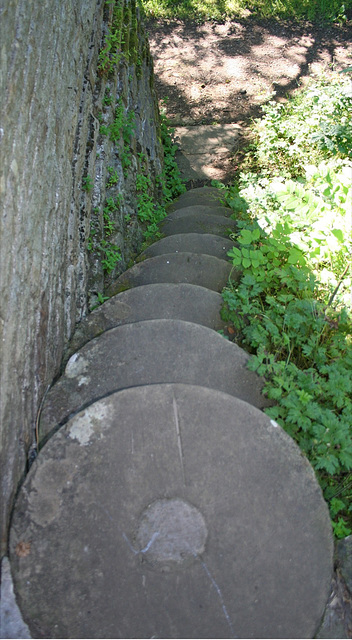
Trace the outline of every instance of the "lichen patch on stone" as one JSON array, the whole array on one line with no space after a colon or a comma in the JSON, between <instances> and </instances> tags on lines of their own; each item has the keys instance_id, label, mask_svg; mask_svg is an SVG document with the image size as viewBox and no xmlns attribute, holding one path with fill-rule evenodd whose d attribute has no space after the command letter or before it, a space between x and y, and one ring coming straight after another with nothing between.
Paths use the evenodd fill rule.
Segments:
<instances>
[{"instance_id":1,"label":"lichen patch on stone","mask_svg":"<svg viewBox=\"0 0 352 640\"><path fill-rule=\"evenodd\" d=\"M108 407L101 401L90 406L73 419L68 430L68 435L73 439L77 440L81 446L86 446L91 444L94 439L104 437L102 432L107 425L108 411Z\"/></svg>"},{"instance_id":2,"label":"lichen patch on stone","mask_svg":"<svg viewBox=\"0 0 352 640\"><path fill-rule=\"evenodd\" d=\"M69 378L73 378L77 377L85 372L87 368L89 363L84 357L77 353L76 353L71 356L66 366L65 375Z\"/></svg>"}]
</instances>

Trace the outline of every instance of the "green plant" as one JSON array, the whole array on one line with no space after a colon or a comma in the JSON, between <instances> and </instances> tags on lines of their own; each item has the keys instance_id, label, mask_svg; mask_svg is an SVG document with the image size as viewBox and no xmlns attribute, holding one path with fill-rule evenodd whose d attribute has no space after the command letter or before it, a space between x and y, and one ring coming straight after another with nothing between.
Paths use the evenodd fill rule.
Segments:
<instances>
[{"instance_id":1,"label":"green plant","mask_svg":"<svg viewBox=\"0 0 352 640\"><path fill-rule=\"evenodd\" d=\"M317 164L332 157L340 158L351 157L352 139L352 95L349 77L342 80L340 74L330 74L311 81L306 90L300 92L285 104L272 101L262 107L264 114L263 118L256 120L253 130L255 138L249 157L251 161L249 168L256 171L295 178L301 176L304 170L303 163Z\"/></svg>"},{"instance_id":2,"label":"green plant","mask_svg":"<svg viewBox=\"0 0 352 640\"><path fill-rule=\"evenodd\" d=\"M82 179L82 189L85 191L89 192L93 189L94 185L94 183L92 179L89 174L87 176Z\"/></svg>"},{"instance_id":3,"label":"green plant","mask_svg":"<svg viewBox=\"0 0 352 640\"><path fill-rule=\"evenodd\" d=\"M138 154L141 171L136 175L137 209L138 217L145 225L144 235L145 239L155 239L161 236L158 225L166 216L165 204L178 196L185 191L185 187L181 179L180 174L175 158L177 146L172 143L172 129L169 129L167 121L163 113L161 116L161 139L163 144L164 154L164 169L161 175L157 176L156 185L161 189L162 200L161 204L155 203L151 179L148 174L147 161L143 153Z\"/></svg>"},{"instance_id":4,"label":"green plant","mask_svg":"<svg viewBox=\"0 0 352 640\"><path fill-rule=\"evenodd\" d=\"M106 186L109 188L118 184L119 180L118 174L116 170L112 167L107 167L107 170L110 176Z\"/></svg>"},{"instance_id":5,"label":"green plant","mask_svg":"<svg viewBox=\"0 0 352 640\"><path fill-rule=\"evenodd\" d=\"M116 266L118 262L122 260L121 252L118 246L109 242L105 240L102 240L99 247L99 250L102 256L101 263L104 269L108 274L112 272Z\"/></svg>"},{"instance_id":6,"label":"green plant","mask_svg":"<svg viewBox=\"0 0 352 640\"><path fill-rule=\"evenodd\" d=\"M351 106L334 91L337 76L332 76L331 83L319 80L285 107L270 105L260 126L260 132L249 150L244 164L253 170L241 172L238 184L223 189L226 200L236 214L239 229L234 239L236 243L229 254L235 269L242 274L238 283L230 282L223 292L224 303L223 318L232 326L236 340L251 353L250 368L266 378L265 393L276 404L265 411L295 439L314 468L329 506L335 537L342 537L352 532L352 395L351 240L350 232L352 191L351 180L352 163L350 159L352 137L346 134L342 148L336 140L330 149L319 143L312 149L312 126L319 132L321 120L331 113L331 121ZM296 107L298 103L303 105L303 116ZM289 140L289 131L296 135Z\"/></svg>"},{"instance_id":7,"label":"green plant","mask_svg":"<svg viewBox=\"0 0 352 640\"><path fill-rule=\"evenodd\" d=\"M107 87L105 91L105 94L103 99L103 103L105 106L109 106L111 105L113 101L113 96L112 98L111 92L109 87Z\"/></svg>"},{"instance_id":8,"label":"green plant","mask_svg":"<svg viewBox=\"0 0 352 640\"><path fill-rule=\"evenodd\" d=\"M100 133L109 137L112 142L118 142L120 139L123 125L124 121L124 108L123 104L120 99L115 107L114 118L113 122L109 125L100 125Z\"/></svg>"},{"instance_id":9,"label":"green plant","mask_svg":"<svg viewBox=\"0 0 352 640\"><path fill-rule=\"evenodd\" d=\"M297 441L315 469L327 499L332 487L334 492L350 474L352 467L352 444L350 434L352 415L352 347L348 336L352 331L352 323L345 309L335 312L319 301L316 281L308 266L303 252L290 241L283 225L278 224L268 237L257 224L247 223L236 237L239 247L234 247L229 254L235 267L243 272L238 286L230 285L223 293L225 304L223 318L232 323L242 344L253 354L249 367L266 378L265 393L277 404L265 411L273 418ZM351 527L350 492L341 494L341 514L346 530Z\"/></svg>"},{"instance_id":10,"label":"green plant","mask_svg":"<svg viewBox=\"0 0 352 640\"><path fill-rule=\"evenodd\" d=\"M220 1L212 0L180 0L176 2L172 0L142 0L142 4L148 17L158 19L169 19L192 20L200 22L207 20L221 20L255 15L260 18L289 19L302 19L322 21L337 21L341 23L346 21L346 13L351 6L351 0L347 0L343 3L339 0L317 0L313 3L308 0L227 0Z\"/></svg>"},{"instance_id":11,"label":"green plant","mask_svg":"<svg viewBox=\"0 0 352 640\"><path fill-rule=\"evenodd\" d=\"M146 227L144 234L145 238L154 236L153 237L157 238L161 235L157 226L160 221L166 216L166 211L162 206L154 203L154 200L151 194L152 188L151 178L147 175L139 172L136 177L137 205L137 215L141 222L145 223Z\"/></svg>"},{"instance_id":12,"label":"green plant","mask_svg":"<svg viewBox=\"0 0 352 640\"><path fill-rule=\"evenodd\" d=\"M173 141L174 129L170 127L164 111L162 110L160 115L161 137L164 153L164 168L163 172L159 178L159 183L162 189L163 198L164 202L170 202L186 190L183 180L175 158L178 147Z\"/></svg>"},{"instance_id":13,"label":"green plant","mask_svg":"<svg viewBox=\"0 0 352 640\"><path fill-rule=\"evenodd\" d=\"M108 6L112 6L112 14L105 38L104 44L99 53L98 72L101 76L108 77L119 62L121 58L121 38L123 14L123 0L110 0L105 3Z\"/></svg>"},{"instance_id":14,"label":"green plant","mask_svg":"<svg viewBox=\"0 0 352 640\"><path fill-rule=\"evenodd\" d=\"M108 296L103 295L102 293L98 292L97 294L98 304L93 307L92 310L93 310L102 304L106 301L110 299L110 297Z\"/></svg>"},{"instance_id":15,"label":"green plant","mask_svg":"<svg viewBox=\"0 0 352 640\"><path fill-rule=\"evenodd\" d=\"M119 209L121 201L121 196L107 198L103 211L103 222L102 226L98 219L92 220L91 225L91 231L88 239L87 248L89 252L94 251L99 257L103 268L106 273L111 273L121 259L121 252L119 248L110 238L113 234L115 230L115 224L112 216ZM99 214L99 208L95 208L94 213Z\"/></svg>"},{"instance_id":16,"label":"green plant","mask_svg":"<svg viewBox=\"0 0 352 640\"><path fill-rule=\"evenodd\" d=\"M118 145L120 150L120 156L125 177L127 170L131 164L131 141L133 133L135 129L135 115L133 111L125 113L125 109L122 100L119 100L116 106L113 121L110 125L100 125L100 133L109 137L111 141Z\"/></svg>"}]
</instances>

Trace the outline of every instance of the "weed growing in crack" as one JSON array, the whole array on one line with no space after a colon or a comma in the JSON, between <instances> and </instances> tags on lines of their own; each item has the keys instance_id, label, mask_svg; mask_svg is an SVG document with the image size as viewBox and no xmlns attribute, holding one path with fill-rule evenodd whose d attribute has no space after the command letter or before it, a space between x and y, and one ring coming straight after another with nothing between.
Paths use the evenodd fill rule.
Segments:
<instances>
[{"instance_id":1,"label":"weed growing in crack","mask_svg":"<svg viewBox=\"0 0 352 640\"><path fill-rule=\"evenodd\" d=\"M111 18L103 46L99 53L98 72L100 76L107 77L112 73L114 69L118 64L122 56L121 47L122 39L123 4L122 0L106 0L106 6L113 6Z\"/></svg>"},{"instance_id":2,"label":"weed growing in crack","mask_svg":"<svg viewBox=\"0 0 352 640\"><path fill-rule=\"evenodd\" d=\"M144 154L138 154L142 171L138 173L136 177L137 207L138 216L141 221L146 224L144 235L146 240L161 238L161 234L158 225L167 215L165 204L171 201L186 190L184 184L181 179L180 173L175 158L177 146L173 144L172 137L173 130L168 127L167 119L162 113L161 118L161 131L164 154L164 169L161 175L157 176L156 183L160 189L162 194L162 203L157 205L154 201L154 197L152 191L152 183L148 173L146 161Z\"/></svg>"},{"instance_id":3,"label":"weed growing in crack","mask_svg":"<svg viewBox=\"0 0 352 640\"><path fill-rule=\"evenodd\" d=\"M94 187L94 183L92 179L89 174L87 176L82 179L82 189L87 192L89 193L93 188Z\"/></svg>"},{"instance_id":4,"label":"weed growing in crack","mask_svg":"<svg viewBox=\"0 0 352 640\"><path fill-rule=\"evenodd\" d=\"M89 238L87 246L88 251L93 251L99 256L102 267L107 274L111 273L122 258L120 248L109 239L113 234L115 230L115 225L111 215L120 208L120 199L118 196L115 198L111 197L107 199L103 212L103 227L102 231L98 224L92 225L92 229Z\"/></svg>"},{"instance_id":5,"label":"weed growing in crack","mask_svg":"<svg viewBox=\"0 0 352 640\"><path fill-rule=\"evenodd\" d=\"M101 305L106 301L110 299L110 297L108 296L104 296L101 292L97 292L96 294L97 298L97 304L96 304L91 308L91 312L92 311L97 308Z\"/></svg>"},{"instance_id":6,"label":"weed growing in crack","mask_svg":"<svg viewBox=\"0 0 352 640\"><path fill-rule=\"evenodd\" d=\"M122 100L119 100L116 106L113 122L109 125L100 125L100 134L109 136L109 139L117 145L119 149L119 153L125 176L128 169L131 165L131 142L135 127L135 115L133 111L126 113Z\"/></svg>"},{"instance_id":7,"label":"weed growing in crack","mask_svg":"<svg viewBox=\"0 0 352 640\"><path fill-rule=\"evenodd\" d=\"M110 188L118 184L119 180L118 174L116 170L112 167L108 167L107 170L110 176L108 181L106 185L107 188Z\"/></svg>"}]
</instances>

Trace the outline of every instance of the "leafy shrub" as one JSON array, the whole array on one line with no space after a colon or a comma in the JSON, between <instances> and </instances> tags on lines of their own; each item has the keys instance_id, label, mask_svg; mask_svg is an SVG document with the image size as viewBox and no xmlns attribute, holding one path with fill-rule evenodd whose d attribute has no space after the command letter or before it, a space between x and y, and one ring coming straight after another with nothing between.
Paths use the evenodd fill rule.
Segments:
<instances>
[{"instance_id":1,"label":"leafy shrub","mask_svg":"<svg viewBox=\"0 0 352 640\"><path fill-rule=\"evenodd\" d=\"M236 268L242 269L243 275L238 285L226 288L223 293L224 303L223 318L234 326L242 344L253 354L249 367L266 378L265 393L278 404L265 411L273 418L295 439L315 469L327 499L341 491L339 518L339 531L343 531L341 518L345 524L345 535L352 530L351 490L344 492L341 488L351 475L352 465L352 348L351 343L352 323L345 309L335 313L320 301L317 283L308 266L303 252L292 243L283 226L278 224L269 237L257 224L247 224L236 238L237 245L229 254Z\"/></svg>"},{"instance_id":2,"label":"leafy shrub","mask_svg":"<svg viewBox=\"0 0 352 640\"><path fill-rule=\"evenodd\" d=\"M297 93L293 99L284 104L271 101L263 107L264 117L256 121L254 128L255 144L252 156L253 166L257 171L264 170L268 173L293 177L302 176L302 163L318 164L324 159L335 157L341 158L352 157L352 95L350 78L335 74L323 76L312 82L305 91Z\"/></svg>"},{"instance_id":3,"label":"leafy shrub","mask_svg":"<svg viewBox=\"0 0 352 640\"><path fill-rule=\"evenodd\" d=\"M319 80L286 106L270 104L263 121L254 123L257 137L246 161L247 166L259 168L259 172L243 172L237 185L225 189L227 201L239 219L239 233L234 237L236 244L228 254L236 268L242 270L242 276L238 284L231 283L223 292L224 303L223 318L234 327L236 338L252 355L249 366L266 379L265 392L276 404L266 410L297 442L315 470L329 506L335 535L340 538L352 532L352 341L351 296L351 166L352 135L344 135L344 148L335 138L331 149L317 137L312 139L312 132L324 131L321 125L329 116L331 126L350 105L345 99L339 100L335 76L330 84ZM302 114L297 105L303 105Z\"/></svg>"}]
</instances>

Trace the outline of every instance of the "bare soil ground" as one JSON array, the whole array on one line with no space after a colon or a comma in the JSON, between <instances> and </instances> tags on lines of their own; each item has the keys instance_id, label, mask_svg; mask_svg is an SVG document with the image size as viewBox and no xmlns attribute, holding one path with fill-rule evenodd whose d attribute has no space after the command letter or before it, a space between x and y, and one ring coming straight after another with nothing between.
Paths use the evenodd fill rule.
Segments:
<instances>
[{"instance_id":1,"label":"bare soil ground","mask_svg":"<svg viewBox=\"0 0 352 640\"><path fill-rule=\"evenodd\" d=\"M166 112L172 124L190 125L220 123L246 124L248 120L261 114L261 105L273 97L283 100L307 81L308 77L321 69L338 71L352 63L352 23L342 26L333 25L325 27L309 24L295 24L272 21L257 21L249 19L221 24L210 22L204 24L177 22L149 22L148 27L151 50L154 60L157 91L161 100L168 98Z\"/></svg>"}]
</instances>

